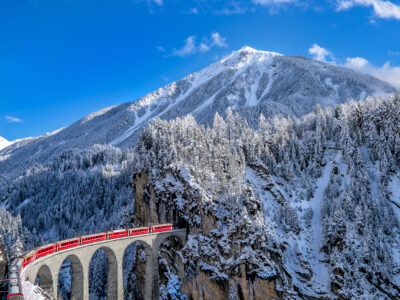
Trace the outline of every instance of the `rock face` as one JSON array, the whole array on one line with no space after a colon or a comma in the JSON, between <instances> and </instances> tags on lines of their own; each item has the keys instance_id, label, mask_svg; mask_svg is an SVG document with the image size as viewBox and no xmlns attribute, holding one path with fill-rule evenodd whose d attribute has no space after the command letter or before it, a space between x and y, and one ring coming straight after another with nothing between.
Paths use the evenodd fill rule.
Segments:
<instances>
[{"instance_id":1,"label":"rock face","mask_svg":"<svg viewBox=\"0 0 400 300\"><path fill-rule=\"evenodd\" d=\"M260 203L255 199L251 189L243 191L241 199L233 197L229 199L210 199L202 193L201 188L192 184L186 169L176 170L171 169L159 174L163 178L174 179L163 186L153 183L154 177L150 178L149 173L143 172L134 177L135 197L135 211L134 218L136 226L172 222L179 228L188 228L189 240L181 253L178 243L169 240L161 251L160 264L161 262L160 274L165 286L161 291L163 298L167 296L172 275L177 276L180 280L177 292L191 299L227 299L235 296L239 299L279 299L286 293L276 290L275 283L283 280L277 276L276 265L277 261L271 257L267 250L266 237L262 235L262 226L255 224L260 217ZM238 156L237 164L230 167L244 169L243 157ZM141 268L135 272L140 276L145 273L140 273ZM224 272L219 271L221 266Z\"/></svg>"},{"instance_id":2,"label":"rock face","mask_svg":"<svg viewBox=\"0 0 400 300\"><path fill-rule=\"evenodd\" d=\"M159 141L155 140L150 129L141 136L137 151L139 155L137 169L133 179L135 195L134 224L138 226L152 224L172 222L177 228L188 228L189 239L183 249L174 241L168 241L160 253L160 273L162 281L160 296L163 300L173 296L187 295L187 299L278 299L286 296L291 292L277 287L284 286L280 268L281 263L279 249L271 250L261 215L261 204L254 194L252 187L245 184L245 157L242 149L233 147L216 131L211 144L216 143L220 145L207 149L188 144L185 153L177 153L167 144L157 150ZM186 160L188 154L198 158L204 169L195 171L198 177L192 174L193 167L182 162ZM204 129L192 127L192 134L205 142ZM139 278L137 283L139 294L143 280ZM185 120L194 127L195 121L190 118ZM165 124L157 123L156 128L161 129ZM144 276L137 269L136 273L138 277ZM136 259L140 261L140 253ZM185 143L184 138L180 142Z\"/></svg>"},{"instance_id":3,"label":"rock face","mask_svg":"<svg viewBox=\"0 0 400 300\"><path fill-rule=\"evenodd\" d=\"M395 299L400 297L399 205L400 151L400 97L390 97L386 99L369 99L363 103L352 102L338 107L334 110L317 107L315 112L300 119L277 117L268 121L261 117L257 131L253 129L238 115L228 110L226 121L216 114L212 129L201 126L191 116L171 121L158 120L143 131L136 146L133 182L135 205L130 221L138 226L169 222L180 228L188 228L188 242L182 247L177 241L169 240L159 254L161 284L160 299L204 299ZM140 275L137 271L137 290L140 290ZM137 256L140 265L142 256L139 249Z\"/></svg>"}]
</instances>

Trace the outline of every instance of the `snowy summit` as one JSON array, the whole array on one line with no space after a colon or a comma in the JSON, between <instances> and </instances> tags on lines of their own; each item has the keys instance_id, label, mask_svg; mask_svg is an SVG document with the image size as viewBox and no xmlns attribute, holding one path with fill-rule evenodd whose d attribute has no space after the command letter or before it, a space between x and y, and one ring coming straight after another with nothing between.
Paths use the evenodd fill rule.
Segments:
<instances>
[{"instance_id":1,"label":"snowy summit","mask_svg":"<svg viewBox=\"0 0 400 300\"><path fill-rule=\"evenodd\" d=\"M6 147L12 143L10 142L4 138L0 136L0 150Z\"/></svg>"},{"instance_id":2,"label":"snowy summit","mask_svg":"<svg viewBox=\"0 0 400 300\"><path fill-rule=\"evenodd\" d=\"M34 160L45 161L52 155L65 151L65 147L81 149L97 144L109 144L120 147L129 147L135 145L138 136L143 127L156 118L169 120L191 114L199 124L212 124L215 112L224 117L229 106L234 111L245 117L250 125L256 127L261 112L267 118L278 114L295 117L312 112L316 103L323 106L340 104L352 99L364 99L369 95L379 95L396 92L394 88L387 83L370 76L349 69L299 56L286 56L273 52L261 51L245 46L198 72L190 74L180 80L171 83L135 101L109 107L93 113L51 135L15 142L6 154L12 154L4 165L0 165L4 172L14 172L34 156Z\"/></svg>"}]
</instances>

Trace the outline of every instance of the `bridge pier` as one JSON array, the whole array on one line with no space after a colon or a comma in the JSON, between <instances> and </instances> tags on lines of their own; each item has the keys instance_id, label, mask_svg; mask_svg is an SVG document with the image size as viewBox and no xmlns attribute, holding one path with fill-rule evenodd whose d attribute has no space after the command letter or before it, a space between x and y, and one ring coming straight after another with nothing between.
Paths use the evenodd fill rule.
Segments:
<instances>
[{"instance_id":1,"label":"bridge pier","mask_svg":"<svg viewBox=\"0 0 400 300\"><path fill-rule=\"evenodd\" d=\"M123 274L123 253L121 256L120 253L117 256L117 295L117 299L124 299Z\"/></svg>"},{"instance_id":2,"label":"bridge pier","mask_svg":"<svg viewBox=\"0 0 400 300\"><path fill-rule=\"evenodd\" d=\"M107 247L100 248L104 250L107 256L108 262L108 267L107 288L107 299L124 299L118 297L118 267L118 262L115 253L112 249Z\"/></svg>"},{"instance_id":3,"label":"bridge pier","mask_svg":"<svg viewBox=\"0 0 400 300\"><path fill-rule=\"evenodd\" d=\"M83 270L83 279L82 283L83 293L83 299L89 299L89 270L90 260L87 260L82 262Z\"/></svg>"},{"instance_id":4,"label":"bridge pier","mask_svg":"<svg viewBox=\"0 0 400 300\"><path fill-rule=\"evenodd\" d=\"M58 278L59 272L57 271L54 273L52 273L52 293L49 294L54 296L54 299L57 299L58 287Z\"/></svg>"},{"instance_id":5,"label":"bridge pier","mask_svg":"<svg viewBox=\"0 0 400 300\"><path fill-rule=\"evenodd\" d=\"M146 258L145 279L145 286L144 297L146 300L149 299L154 299L152 282L154 274L153 263L153 252L151 248L147 247L145 247L146 254Z\"/></svg>"},{"instance_id":6,"label":"bridge pier","mask_svg":"<svg viewBox=\"0 0 400 300\"><path fill-rule=\"evenodd\" d=\"M84 295L83 295L85 288L85 279L84 281L85 274L83 266L80 259L76 256L74 255L70 255L72 256L68 256L69 261L70 259L72 272L71 287L71 300L76 300L83 299ZM57 273L56 282L56 286L58 283L58 275Z\"/></svg>"}]
</instances>

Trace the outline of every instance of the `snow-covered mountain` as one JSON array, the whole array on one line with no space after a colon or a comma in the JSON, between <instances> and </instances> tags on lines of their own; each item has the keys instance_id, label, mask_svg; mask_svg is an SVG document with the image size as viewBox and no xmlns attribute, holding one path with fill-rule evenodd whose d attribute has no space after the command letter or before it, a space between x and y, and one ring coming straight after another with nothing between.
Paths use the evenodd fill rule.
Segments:
<instances>
[{"instance_id":1,"label":"snow-covered mountain","mask_svg":"<svg viewBox=\"0 0 400 300\"><path fill-rule=\"evenodd\" d=\"M369 98L365 101L345 103L350 99L363 99L368 95L380 95L396 91L391 86L368 75L301 57L289 57L245 47L199 72L187 76L131 103L126 103L98 111L61 130L36 138L19 140L0 151L0 198L4 208L0 209L1 232L6 252L20 252L21 248L87 233L150 223L172 222L178 227L188 228L189 240L183 250L171 239L161 252L160 299L182 299L182 293L194 299L333 299L400 298L400 233L400 194L397 187L400 180L400 97ZM136 258L125 263L126 291L131 299L139 299L143 281L143 252L137 247ZM92 266L91 294L104 297L105 262ZM67 296L70 285L64 282L60 290ZM146 126L154 118L161 118Z\"/></svg>"},{"instance_id":2,"label":"snow-covered mountain","mask_svg":"<svg viewBox=\"0 0 400 300\"><path fill-rule=\"evenodd\" d=\"M248 47L244 47L199 72L191 74L180 80L159 89L134 102L126 103L100 110L57 132L36 138L21 140L0 153L0 173L4 172L16 175L36 162L44 162L70 148L84 149L95 144L109 144L119 147L133 146L141 128L153 119L158 118L170 120L191 113L200 124L211 124L215 113L225 116L228 107L241 113L251 125L257 126L260 113L267 117L280 113L284 115L299 116L312 111L315 104L319 103L323 106L343 103L351 99L363 99L368 95L379 95L393 92L396 90L388 84L370 76L345 68L316 61L308 58L284 56L272 52L258 51Z\"/></svg>"},{"instance_id":3,"label":"snow-covered mountain","mask_svg":"<svg viewBox=\"0 0 400 300\"><path fill-rule=\"evenodd\" d=\"M6 147L12 143L10 142L4 138L0 136L0 150Z\"/></svg>"},{"instance_id":4,"label":"snow-covered mountain","mask_svg":"<svg viewBox=\"0 0 400 300\"><path fill-rule=\"evenodd\" d=\"M134 173L135 205L132 218L137 226L154 222L170 222L189 229L188 243L181 249L178 243L170 240L161 252L162 282L161 299L181 299L180 294L196 299L400 299L400 189L400 96L383 99L370 99L362 103L353 102L325 110L317 107L315 112L298 119L277 117L268 122L261 116L257 132L250 128L240 116L229 113L225 121L216 114L213 129L205 130L190 116L168 122L159 120L143 131L138 143ZM139 295L142 288L142 274L136 274L131 288ZM140 256L144 254L139 250L137 260L140 266Z\"/></svg>"}]
</instances>

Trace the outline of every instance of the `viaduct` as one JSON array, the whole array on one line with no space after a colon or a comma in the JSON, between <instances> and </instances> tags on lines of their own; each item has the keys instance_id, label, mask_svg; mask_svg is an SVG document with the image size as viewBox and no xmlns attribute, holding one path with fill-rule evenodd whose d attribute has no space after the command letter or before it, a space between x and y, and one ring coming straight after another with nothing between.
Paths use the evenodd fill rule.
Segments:
<instances>
[{"instance_id":1,"label":"viaduct","mask_svg":"<svg viewBox=\"0 0 400 300\"><path fill-rule=\"evenodd\" d=\"M124 296L123 281L123 259L125 251L129 245L135 242L139 242L145 247L146 255L145 287L144 296L146 300L150 299L157 300L159 295L159 276L158 251L161 243L166 239L173 236L178 238L184 246L186 242L186 229L178 229L169 231L132 236L108 240L82 245L53 253L34 261L23 270L21 276L21 283L28 281L34 284L36 277L39 277L39 286L44 290L49 292L57 298L58 275L62 263L68 258L71 263L72 272L71 293L71 299L89 300L89 266L91 258L97 250L103 249L107 256L108 260L107 299L112 300L116 299L123 300ZM13 296L8 299L12 300Z\"/></svg>"}]
</instances>

